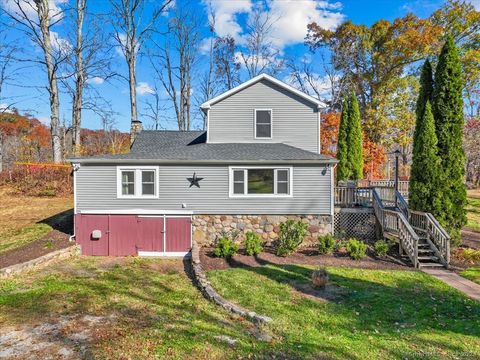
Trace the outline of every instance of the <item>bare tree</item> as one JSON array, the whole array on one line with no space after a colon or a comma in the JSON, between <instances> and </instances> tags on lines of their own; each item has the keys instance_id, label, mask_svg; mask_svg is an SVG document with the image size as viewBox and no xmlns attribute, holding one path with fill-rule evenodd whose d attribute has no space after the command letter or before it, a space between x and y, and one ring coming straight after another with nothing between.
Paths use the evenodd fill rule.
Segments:
<instances>
[{"instance_id":1,"label":"bare tree","mask_svg":"<svg viewBox=\"0 0 480 360\"><path fill-rule=\"evenodd\" d=\"M107 105L102 96L96 91L92 87L88 82L104 82L116 74L111 70L112 54L112 47L109 41L109 34L103 30L103 17L98 14L87 13L87 0L76 0L76 6L74 10L75 26L75 45L68 60L68 72L72 73L62 78L64 85L70 93L72 97L72 149L74 155L78 155L81 148L81 130L82 110L87 109L94 111L101 110L101 107ZM91 95L90 97L86 98L87 95Z\"/></svg>"},{"instance_id":2,"label":"bare tree","mask_svg":"<svg viewBox=\"0 0 480 360\"><path fill-rule=\"evenodd\" d=\"M141 115L151 120L152 127L154 130L158 130L166 128L162 124L162 116L166 111L166 107L161 98L160 94L159 89L156 82L153 87L153 92L148 95L152 98L145 101L145 112Z\"/></svg>"},{"instance_id":3,"label":"bare tree","mask_svg":"<svg viewBox=\"0 0 480 360\"><path fill-rule=\"evenodd\" d=\"M114 21L113 24L115 31L115 38L125 58L128 69L128 76L131 110L131 119L132 123L138 120L137 111L136 86L136 69L137 57L146 41L150 38L152 33L156 30L158 20L161 16L168 8L172 4L172 0L163 0L158 3L151 3L154 9L146 9L147 0L111 0Z\"/></svg>"},{"instance_id":4,"label":"bare tree","mask_svg":"<svg viewBox=\"0 0 480 360\"><path fill-rule=\"evenodd\" d=\"M218 38L215 41L214 50L215 72L216 78L222 83L224 90L229 90L240 83L239 70L240 72L240 62L235 53L236 46L234 38L228 35L227 36Z\"/></svg>"},{"instance_id":5,"label":"bare tree","mask_svg":"<svg viewBox=\"0 0 480 360\"><path fill-rule=\"evenodd\" d=\"M191 102L193 87L192 82L193 70L197 57L199 41L198 24L198 20L195 14L189 12L186 8L177 6L174 15L169 23L169 38L165 39L165 43L161 46L157 45L159 53L151 58L153 67L169 98L173 106L175 112L179 131L189 131L191 127ZM155 56L159 58L160 67L154 60Z\"/></svg>"},{"instance_id":6,"label":"bare tree","mask_svg":"<svg viewBox=\"0 0 480 360\"><path fill-rule=\"evenodd\" d=\"M241 51L240 55L247 70L250 79L264 72L273 75L283 68L283 61L277 58L279 54L279 50L275 48L271 38L272 27L276 20L272 18L268 12L264 12L261 7L257 6L249 16L246 27L245 43L245 50Z\"/></svg>"},{"instance_id":7,"label":"bare tree","mask_svg":"<svg viewBox=\"0 0 480 360\"><path fill-rule=\"evenodd\" d=\"M320 75L319 70L315 68L315 62L305 56L300 62L296 59L292 58L286 62L286 67L290 73L290 78L293 84L303 92L308 94L328 104L331 110L339 110L341 107L342 96L346 92L345 85L345 79L326 61L322 54L321 62L324 75Z\"/></svg>"},{"instance_id":8,"label":"bare tree","mask_svg":"<svg viewBox=\"0 0 480 360\"><path fill-rule=\"evenodd\" d=\"M50 7L50 0L36 0L32 1L24 0L10 0L13 10L4 10L8 17L15 22L24 33L36 44L40 47L43 53L43 60L24 59L20 61L33 61L41 64L46 67L48 82L47 90L49 94L49 98L51 117L50 123L52 142L52 156L55 163L62 162L62 152L61 131L59 121L59 104L58 73L60 64L64 62L69 50L68 45L59 40L51 29L63 19L63 11L58 8ZM52 43L53 38L55 42L55 47Z\"/></svg>"},{"instance_id":9,"label":"bare tree","mask_svg":"<svg viewBox=\"0 0 480 360\"><path fill-rule=\"evenodd\" d=\"M12 65L15 59L15 55L19 50L13 41L8 41L6 32L2 28L0 31L0 114L4 112L9 111L14 106L14 102L9 101L7 104L6 99L4 95L4 88L7 82L13 80L16 72L12 69Z\"/></svg>"}]
</instances>

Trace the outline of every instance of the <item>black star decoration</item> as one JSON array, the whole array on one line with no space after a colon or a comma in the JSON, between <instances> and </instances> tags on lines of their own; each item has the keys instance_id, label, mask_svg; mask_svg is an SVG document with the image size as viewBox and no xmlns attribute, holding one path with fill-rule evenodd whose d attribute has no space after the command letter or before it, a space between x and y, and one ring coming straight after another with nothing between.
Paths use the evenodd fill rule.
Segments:
<instances>
[{"instance_id":1,"label":"black star decoration","mask_svg":"<svg viewBox=\"0 0 480 360\"><path fill-rule=\"evenodd\" d=\"M199 188L200 188L199 181L200 181L204 178L198 177L194 171L193 177L190 177L186 179L190 182L190 186L189 187L195 186Z\"/></svg>"}]
</instances>

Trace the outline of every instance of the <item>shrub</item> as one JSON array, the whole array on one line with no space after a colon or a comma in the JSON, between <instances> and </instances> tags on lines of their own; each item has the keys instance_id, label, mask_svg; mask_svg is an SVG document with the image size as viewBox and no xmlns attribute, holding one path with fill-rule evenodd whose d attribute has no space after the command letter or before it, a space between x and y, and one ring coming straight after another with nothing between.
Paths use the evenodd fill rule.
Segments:
<instances>
[{"instance_id":1,"label":"shrub","mask_svg":"<svg viewBox=\"0 0 480 360\"><path fill-rule=\"evenodd\" d=\"M250 231L245 234L245 236L244 245L246 254L250 256L259 254L263 251L263 247L261 238L260 238L259 234L258 234L254 232Z\"/></svg>"},{"instance_id":2,"label":"shrub","mask_svg":"<svg viewBox=\"0 0 480 360\"><path fill-rule=\"evenodd\" d=\"M237 253L238 249L238 245L235 244L233 240L230 239L225 237L221 237L218 241L217 246L214 250L214 255L218 257L229 258L230 258Z\"/></svg>"},{"instance_id":3,"label":"shrub","mask_svg":"<svg viewBox=\"0 0 480 360\"><path fill-rule=\"evenodd\" d=\"M327 234L318 237L318 250L320 254L331 254L335 248L336 242L334 238L331 234Z\"/></svg>"},{"instance_id":4,"label":"shrub","mask_svg":"<svg viewBox=\"0 0 480 360\"><path fill-rule=\"evenodd\" d=\"M476 250L468 248L459 253L461 254L459 255L465 259L465 260L475 262L480 262L480 250Z\"/></svg>"},{"instance_id":5,"label":"shrub","mask_svg":"<svg viewBox=\"0 0 480 360\"><path fill-rule=\"evenodd\" d=\"M375 241L374 248L375 253L378 257L382 257L386 256L390 248L390 244L386 241L384 240L380 240L376 242Z\"/></svg>"},{"instance_id":6,"label":"shrub","mask_svg":"<svg viewBox=\"0 0 480 360\"><path fill-rule=\"evenodd\" d=\"M366 244L356 239L349 239L346 245L346 249L348 254L352 259L357 260L361 259L366 256L366 251L367 247Z\"/></svg>"},{"instance_id":7,"label":"shrub","mask_svg":"<svg viewBox=\"0 0 480 360\"><path fill-rule=\"evenodd\" d=\"M296 251L299 245L302 243L307 230L307 224L300 221L296 222L293 220L288 220L280 224L280 231L278 240L278 244L276 252L277 256L285 256L292 253Z\"/></svg>"}]
</instances>

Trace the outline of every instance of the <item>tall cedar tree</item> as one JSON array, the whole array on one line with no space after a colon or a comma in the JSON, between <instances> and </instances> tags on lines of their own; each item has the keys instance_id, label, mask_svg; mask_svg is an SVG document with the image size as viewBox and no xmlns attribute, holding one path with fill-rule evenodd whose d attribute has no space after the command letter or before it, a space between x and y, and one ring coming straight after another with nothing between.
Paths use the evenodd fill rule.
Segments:
<instances>
[{"instance_id":1,"label":"tall cedar tree","mask_svg":"<svg viewBox=\"0 0 480 360\"><path fill-rule=\"evenodd\" d=\"M434 87L433 72L431 64L427 58L422 68L420 79L420 87L419 94L417 99L416 108L416 124L414 133L413 138L413 143L415 144L416 139L420 123L423 119L426 103L429 102L433 105L433 91Z\"/></svg>"},{"instance_id":2,"label":"tall cedar tree","mask_svg":"<svg viewBox=\"0 0 480 360\"><path fill-rule=\"evenodd\" d=\"M349 126L349 122L350 108L348 99L344 99L342 107L342 110L339 128L337 148L337 153L336 157L339 162L337 168L337 181L341 181L350 179L351 173L348 161L348 152L347 139Z\"/></svg>"},{"instance_id":3,"label":"tall cedar tree","mask_svg":"<svg viewBox=\"0 0 480 360\"><path fill-rule=\"evenodd\" d=\"M461 65L458 52L452 37L448 36L440 54L435 76L433 112L435 120L438 143L438 154L441 160L444 176L442 183L443 197L443 216L446 226L454 239L459 239L461 228L466 224L466 214L465 210L466 200L466 188L464 183L465 169L465 154L463 148L463 132L464 122L462 93L463 83Z\"/></svg>"},{"instance_id":4,"label":"tall cedar tree","mask_svg":"<svg viewBox=\"0 0 480 360\"><path fill-rule=\"evenodd\" d=\"M349 119L347 135L347 146L348 150L347 154L348 162L351 174L350 180L361 180L363 177L363 159L362 136L361 119L358 101L356 95L352 93L349 100Z\"/></svg>"},{"instance_id":5,"label":"tall cedar tree","mask_svg":"<svg viewBox=\"0 0 480 360\"><path fill-rule=\"evenodd\" d=\"M437 138L435 130L435 124L432 112L430 101L427 101L423 108L423 114L421 118L417 118L416 134L416 138L413 149L413 160L411 169L410 184L410 195L409 204L412 209L432 213L442 221L441 196L441 186L442 178L441 173L440 158L438 157Z\"/></svg>"}]
</instances>

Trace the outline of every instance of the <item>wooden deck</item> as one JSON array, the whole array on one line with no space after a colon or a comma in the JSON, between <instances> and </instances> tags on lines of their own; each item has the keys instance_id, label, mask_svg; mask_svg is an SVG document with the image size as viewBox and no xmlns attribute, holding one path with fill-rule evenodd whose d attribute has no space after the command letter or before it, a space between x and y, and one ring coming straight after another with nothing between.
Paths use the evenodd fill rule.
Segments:
<instances>
[{"instance_id":1,"label":"wooden deck","mask_svg":"<svg viewBox=\"0 0 480 360\"><path fill-rule=\"evenodd\" d=\"M399 242L401 253L405 253L416 268L425 267L448 267L450 260L450 237L432 214L410 210L408 204L403 195L392 187L375 187L335 187L335 205L339 207L356 208L373 208L382 236Z\"/></svg>"}]
</instances>

